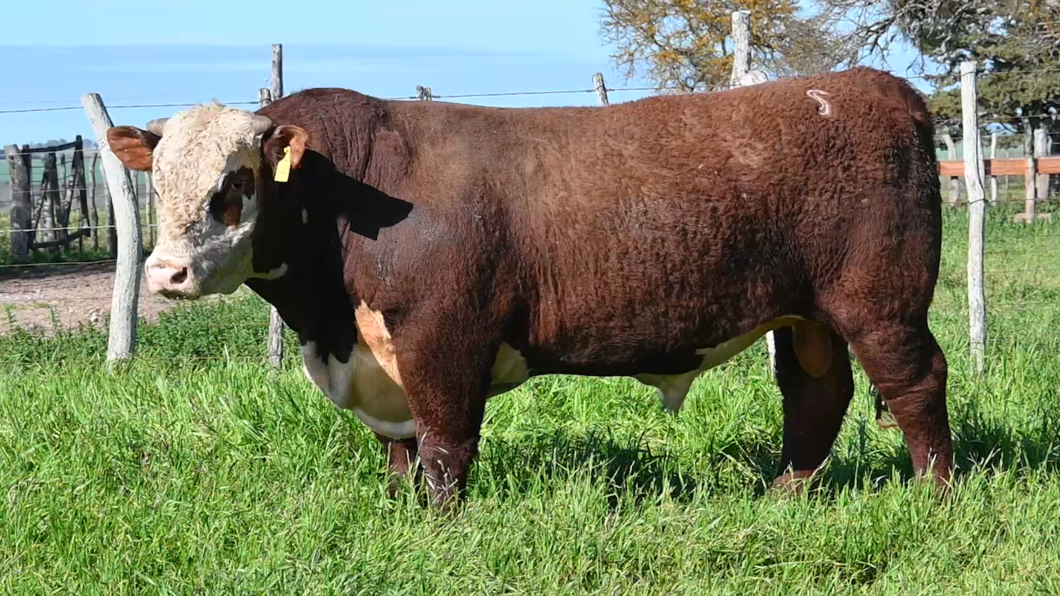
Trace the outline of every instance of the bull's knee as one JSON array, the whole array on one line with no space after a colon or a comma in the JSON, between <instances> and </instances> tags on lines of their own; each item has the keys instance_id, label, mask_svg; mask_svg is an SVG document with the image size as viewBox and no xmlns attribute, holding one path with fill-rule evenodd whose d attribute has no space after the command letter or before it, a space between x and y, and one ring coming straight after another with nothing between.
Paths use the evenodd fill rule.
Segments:
<instances>
[{"instance_id":1,"label":"bull's knee","mask_svg":"<svg viewBox=\"0 0 1060 596\"><path fill-rule=\"evenodd\" d=\"M794 324L793 335L793 345L796 357L801 368L809 375L814 378L819 378L825 375L830 367L832 358L832 345L830 332L819 324L809 321L799 321Z\"/></svg>"}]
</instances>

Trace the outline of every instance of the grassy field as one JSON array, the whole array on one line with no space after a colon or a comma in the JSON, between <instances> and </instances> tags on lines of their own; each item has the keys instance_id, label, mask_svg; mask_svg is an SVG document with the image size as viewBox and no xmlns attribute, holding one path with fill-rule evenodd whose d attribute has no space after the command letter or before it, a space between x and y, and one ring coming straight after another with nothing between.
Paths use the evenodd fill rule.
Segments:
<instances>
[{"instance_id":1,"label":"grassy field","mask_svg":"<svg viewBox=\"0 0 1060 596\"><path fill-rule=\"evenodd\" d=\"M932 320L950 362L949 403L960 471L953 492L942 500L914 481L900 433L876 428L866 380L857 370L858 391L818 491L792 498L767 490L781 450L781 401L768 372L764 342L699 380L679 417L663 413L653 390L628 379L539 378L489 404L481 457L472 473L468 506L452 519L421 508L408 492L396 501L386 499L382 457L370 433L351 415L336 409L304 379L292 340L286 370L272 375L262 361L268 310L258 299L236 299L213 307L181 307L141 330L140 359L111 374L102 365L106 337L95 331L64 330L51 340L22 332L0 338L0 588L4 593L153 594L245 593L296 594L1060 594L1060 333L1060 222L1027 228L1005 223L1014 208L990 213L987 266L990 319L989 371L981 380L969 376L965 283L966 218L961 212L947 215L944 262Z\"/></svg>"}]
</instances>

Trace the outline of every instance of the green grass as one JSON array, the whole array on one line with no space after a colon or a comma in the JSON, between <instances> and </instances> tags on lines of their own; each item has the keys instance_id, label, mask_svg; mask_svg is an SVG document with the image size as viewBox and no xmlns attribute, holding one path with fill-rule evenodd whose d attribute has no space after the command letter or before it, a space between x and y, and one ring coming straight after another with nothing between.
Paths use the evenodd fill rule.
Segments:
<instances>
[{"instance_id":1,"label":"green grass","mask_svg":"<svg viewBox=\"0 0 1060 596\"><path fill-rule=\"evenodd\" d=\"M178 308L141 330L140 359L109 374L103 365L106 337L89 330L62 330L50 339L22 332L0 338L0 587L4 593L152 594L233 593L306 594L1053 594L1060 592L1060 371L1055 362L1060 349L1060 277L1059 223L1026 228L1006 224L1007 212L990 213L987 268L1011 271L988 274L990 309L989 372L980 380L968 375L965 280L966 216L947 213L946 250L932 323L950 361L949 403L960 471L953 493L942 500L914 481L900 433L876 428L866 380L857 368L858 390L819 490L797 498L767 491L781 449L781 398L768 374L763 343L700 378L679 417L662 412L654 391L628 379L540 378L491 401L466 509L450 518L421 507L409 493L392 502L386 498L382 456L371 434L350 414L336 409L304 379L291 337L286 370L273 375L262 362L268 310L257 298Z\"/></svg>"}]
</instances>

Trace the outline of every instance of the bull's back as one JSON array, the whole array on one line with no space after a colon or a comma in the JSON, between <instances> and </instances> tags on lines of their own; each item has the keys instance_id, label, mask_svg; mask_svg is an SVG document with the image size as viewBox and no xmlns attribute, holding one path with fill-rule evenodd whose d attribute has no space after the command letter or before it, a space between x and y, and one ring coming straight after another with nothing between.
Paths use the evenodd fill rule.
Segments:
<instances>
[{"instance_id":1,"label":"bull's back","mask_svg":"<svg viewBox=\"0 0 1060 596\"><path fill-rule=\"evenodd\" d=\"M747 332L769 319L784 315L812 316L819 294L839 282L844 267L859 254L854 244L881 245L872 238L912 231L906 250L928 250L937 222L937 205L919 184L931 174L933 153L925 154L923 119L903 82L885 74L860 69L852 72L770 83L719 94L652 98L609 107L506 110L451 106L408 106L414 126L417 180L412 185L436 213L454 213L459 221L478 210L493 224L482 229L494 243L500 226L507 249L515 256L529 315L526 331L532 344L562 346L566 358L577 359L580 345L589 353L606 344L620 358L720 341Z\"/></svg>"}]
</instances>

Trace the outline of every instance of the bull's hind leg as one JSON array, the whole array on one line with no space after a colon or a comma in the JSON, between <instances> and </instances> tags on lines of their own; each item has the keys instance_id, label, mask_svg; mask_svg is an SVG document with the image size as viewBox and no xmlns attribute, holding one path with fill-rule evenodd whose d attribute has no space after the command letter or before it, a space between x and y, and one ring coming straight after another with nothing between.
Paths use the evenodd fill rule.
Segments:
<instances>
[{"instance_id":1,"label":"bull's hind leg","mask_svg":"<svg viewBox=\"0 0 1060 596\"><path fill-rule=\"evenodd\" d=\"M869 378L875 384L903 434L911 456L915 472L919 475L925 474L932 465L934 480L941 485L946 484L950 477L953 457L952 442L946 405L947 364L944 354L928 328L926 316L910 322L880 322L860 333L850 342L854 352Z\"/></svg>"},{"instance_id":2,"label":"bull's hind leg","mask_svg":"<svg viewBox=\"0 0 1060 596\"><path fill-rule=\"evenodd\" d=\"M841 337L814 323L800 322L794 327L786 327L775 330L776 364L776 378L783 397L784 425L783 447L779 471L773 486L799 489L805 480L812 477L826 459L834 442L854 391L853 379L846 344Z\"/></svg>"}]
</instances>

